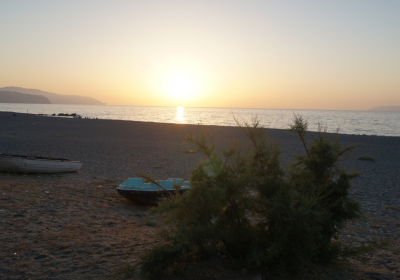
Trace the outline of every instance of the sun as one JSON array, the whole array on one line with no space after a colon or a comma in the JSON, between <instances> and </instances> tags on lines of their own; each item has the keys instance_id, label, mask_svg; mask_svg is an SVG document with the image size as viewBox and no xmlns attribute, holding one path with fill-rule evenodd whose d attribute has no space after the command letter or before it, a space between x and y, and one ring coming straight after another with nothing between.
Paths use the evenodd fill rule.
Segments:
<instances>
[{"instance_id":1,"label":"sun","mask_svg":"<svg viewBox=\"0 0 400 280\"><path fill-rule=\"evenodd\" d=\"M179 100L186 99L190 98L194 93L195 89L195 82L193 78L191 76L183 74L178 74L171 77L168 82L168 88L169 92L174 98Z\"/></svg>"},{"instance_id":2,"label":"sun","mask_svg":"<svg viewBox=\"0 0 400 280\"><path fill-rule=\"evenodd\" d=\"M159 100L157 101L166 106L192 106L198 104L199 100L204 99L204 95L209 91L209 73L206 68L198 63L190 63L190 61L179 61L181 60L172 61L168 61L161 63L152 72L152 79L150 80L150 84Z\"/></svg>"}]
</instances>

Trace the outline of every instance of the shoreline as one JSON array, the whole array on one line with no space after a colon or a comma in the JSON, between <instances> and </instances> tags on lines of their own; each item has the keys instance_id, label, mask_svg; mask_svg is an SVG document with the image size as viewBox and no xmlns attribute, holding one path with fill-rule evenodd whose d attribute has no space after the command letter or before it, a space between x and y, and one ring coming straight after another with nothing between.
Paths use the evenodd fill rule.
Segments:
<instances>
[{"instance_id":1,"label":"shoreline","mask_svg":"<svg viewBox=\"0 0 400 280\"><path fill-rule=\"evenodd\" d=\"M24 106L20 106L15 108L6 106L2 108L11 113L17 110L21 114L42 114L49 115L62 113L65 114L71 114L75 113L79 115L83 118L109 120L119 120L181 124L187 124L196 125L202 122L208 125L225 126L237 127L232 115L234 115L241 120L251 120L254 116L258 116L262 124L266 127L273 127L273 129L287 129L287 123L292 122L293 117L293 113L300 113L305 119L309 120L309 129L315 132L318 131L318 123L326 125L331 133L335 133L337 128L341 128L340 133L348 135L366 135L389 136L400 137L400 128L396 112L342 111L335 113L336 111L307 110L297 111L282 109L280 112L272 109L245 109L241 108L231 109L207 108L161 107L141 107L129 106L123 109L113 108L108 109L94 108L85 105L80 109L76 106L69 105L61 106L57 106L53 103L54 107L48 108Z\"/></svg>"},{"instance_id":2,"label":"shoreline","mask_svg":"<svg viewBox=\"0 0 400 280\"><path fill-rule=\"evenodd\" d=\"M24 277L31 279L106 279L125 266L137 264L140 253L156 241L154 235L156 228L146 215L146 208L134 206L116 192L115 188L127 177L134 177L135 170L141 169L161 179L173 177L188 179L192 170L201 159L201 155L190 153L193 146L185 142L185 136L199 133L203 127L220 148L236 140L244 143L244 137L237 127L212 126L91 119L54 118L32 115L19 114L15 116L10 112L0 112L0 152L59 157L83 161L82 170L76 173L56 174L18 174L0 173L0 239L1 253L0 276L10 279L20 279ZM340 236L343 241L356 247L371 244L379 247L374 252L363 256L365 263L355 259L350 260L352 275L368 276L375 272L377 276L394 277L400 270L400 248L399 243L400 227L400 137L338 134L342 145L361 144L343 165L349 170L355 169L363 173L354 180L350 195L360 201L366 217L364 221L349 223ZM282 158L285 163L292 160L292 154L305 154L296 134L278 129L269 129L268 134L271 140L278 142L282 148ZM360 161L357 157L372 157L374 161ZM316 132L309 132L306 137L309 142Z\"/></svg>"}]
</instances>

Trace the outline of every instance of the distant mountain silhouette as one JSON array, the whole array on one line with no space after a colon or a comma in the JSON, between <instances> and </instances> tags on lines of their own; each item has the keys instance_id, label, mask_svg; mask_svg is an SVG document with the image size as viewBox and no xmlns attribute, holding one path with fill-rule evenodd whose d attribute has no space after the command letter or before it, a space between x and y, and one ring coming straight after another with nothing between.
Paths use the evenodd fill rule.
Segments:
<instances>
[{"instance_id":1,"label":"distant mountain silhouette","mask_svg":"<svg viewBox=\"0 0 400 280\"><path fill-rule=\"evenodd\" d=\"M21 103L42 104L51 104L51 103L46 97L39 95L34 95L16 92L8 91L0 91L0 103Z\"/></svg>"},{"instance_id":2,"label":"distant mountain silhouette","mask_svg":"<svg viewBox=\"0 0 400 280\"><path fill-rule=\"evenodd\" d=\"M400 111L400 106L379 106L381 107L376 107L369 110L370 111Z\"/></svg>"},{"instance_id":3,"label":"distant mountain silhouette","mask_svg":"<svg viewBox=\"0 0 400 280\"><path fill-rule=\"evenodd\" d=\"M0 92L4 91L13 92L23 93L27 94L43 96L47 98L51 104L72 104L93 105L106 105L106 104L93 98L89 97L80 96L74 95L64 95L47 92L35 89L27 89L19 87L4 87L0 88ZM48 103L43 103L46 104Z\"/></svg>"}]
</instances>

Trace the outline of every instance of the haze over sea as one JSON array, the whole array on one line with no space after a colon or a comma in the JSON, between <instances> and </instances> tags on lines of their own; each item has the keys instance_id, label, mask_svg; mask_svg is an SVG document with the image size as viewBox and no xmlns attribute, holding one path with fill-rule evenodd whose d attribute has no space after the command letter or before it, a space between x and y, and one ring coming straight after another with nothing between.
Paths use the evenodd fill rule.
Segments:
<instances>
[{"instance_id":1,"label":"haze over sea","mask_svg":"<svg viewBox=\"0 0 400 280\"><path fill-rule=\"evenodd\" d=\"M391 136L400 136L400 112L349 111L278 109L253 109L231 108L199 108L177 107L156 107L134 106L107 106L85 105L45 104L20 104L0 103L0 111L6 111L22 113L41 114L52 115L50 114L66 113L70 114L75 113L83 117L103 119L138 121L146 122L169 123L196 124L223 126L236 126L234 116L241 121L251 122L252 118L256 116L261 120L261 124L265 127L282 129L286 129L293 118L293 114L299 114L305 118L309 123L309 131L318 131L318 123L328 128L328 132L336 132L337 127L340 133L345 134Z\"/></svg>"}]
</instances>

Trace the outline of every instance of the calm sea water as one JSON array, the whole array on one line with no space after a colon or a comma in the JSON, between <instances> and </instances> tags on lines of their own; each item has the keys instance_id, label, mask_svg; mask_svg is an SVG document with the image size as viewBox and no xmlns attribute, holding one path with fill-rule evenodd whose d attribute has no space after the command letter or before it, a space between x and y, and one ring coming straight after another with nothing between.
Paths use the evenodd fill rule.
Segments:
<instances>
[{"instance_id":1,"label":"calm sea water","mask_svg":"<svg viewBox=\"0 0 400 280\"><path fill-rule=\"evenodd\" d=\"M319 123L327 127L329 132L335 132L338 127L340 133L349 134L358 134L388 136L400 136L400 112L345 111L307 110L265 109L213 108L158 107L130 106L112 106L78 105L40 104L18 104L0 103L0 111L9 111L14 112L40 114L77 113L83 117L103 119L128 120L148 122L171 123L196 124L201 123L206 125L229 126L236 126L234 118L244 121L250 122L256 116L260 119L263 126L271 128L287 129L293 118L293 114L299 114L305 118L309 123L309 131L317 131Z\"/></svg>"}]
</instances>

